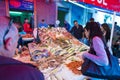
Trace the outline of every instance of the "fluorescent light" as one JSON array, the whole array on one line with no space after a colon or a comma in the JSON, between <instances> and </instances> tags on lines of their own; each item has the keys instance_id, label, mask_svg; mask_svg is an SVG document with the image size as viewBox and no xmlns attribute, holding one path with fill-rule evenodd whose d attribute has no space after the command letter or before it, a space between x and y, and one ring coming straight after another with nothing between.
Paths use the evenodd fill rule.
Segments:
<instances>
[{"instance_id":1,"label":"fluorescent light","mask_svg":"<svg viewBox=\"0 0 120 80\"><path fill-rule=\"evenodd\" d=\"M11 11L8 13L13 14L22 14L22 12L17 12Z\"/></svg>"},{"instance_id":2,"label":"fluorescent light","mask_svg":"<svg viewBox=\"0 0 120 80\"><path fill-rule=\"evenodd\" d=\"M109 10L100 9L98 8L94 8L95 10L100 11L106 13L113 14L113 12Z\"/></svg>"}]
</instances>

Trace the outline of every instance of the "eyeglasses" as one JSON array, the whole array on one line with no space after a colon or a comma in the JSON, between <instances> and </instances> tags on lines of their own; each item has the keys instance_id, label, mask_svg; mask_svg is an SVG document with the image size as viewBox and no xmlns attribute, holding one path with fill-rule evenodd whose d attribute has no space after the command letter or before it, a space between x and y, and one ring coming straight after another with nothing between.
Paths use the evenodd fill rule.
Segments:
<instances>
[{"instance_id":1,"label":"eyeglasses","mask_svg":"<svg viewBox=\"0 0 120 80\"><path fill-rule=\"evenodd\" d=\"M5 45L5 37L8 33L10 29L12 24L13 24L13 19L11 19L8 25L7 30L6 30L4 35L3 38L3 42Z\"/></svg>"}]
</instances>

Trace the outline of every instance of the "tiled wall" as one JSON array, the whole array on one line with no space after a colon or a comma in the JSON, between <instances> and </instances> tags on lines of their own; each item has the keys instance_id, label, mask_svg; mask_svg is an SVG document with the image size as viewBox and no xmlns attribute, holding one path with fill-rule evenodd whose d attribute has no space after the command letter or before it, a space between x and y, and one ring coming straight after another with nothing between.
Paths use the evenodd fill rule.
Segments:
<instances>
[{"instance_id":1,"label":"tiled wall","mask_svg":"<svg viewBox=\"0 0 120 80\"><path fill-rule=\"evenodd\" d=\"M55 24L56 16L57 15L56 12L57 12L56 9L56 3L54 2L48 2L45 0L36 0L37 5L36 3L37 7L37 24L41 22L42 19L45 19L46 23L49 24Z\"/></svg>"}]
</instances>

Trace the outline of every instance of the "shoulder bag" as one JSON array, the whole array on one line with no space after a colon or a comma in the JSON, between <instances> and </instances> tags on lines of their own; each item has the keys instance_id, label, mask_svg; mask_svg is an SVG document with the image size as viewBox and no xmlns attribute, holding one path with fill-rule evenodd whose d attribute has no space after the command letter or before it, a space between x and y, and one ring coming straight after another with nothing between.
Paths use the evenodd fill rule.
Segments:
<instances>
[{"instance_id":1,"label":"shoulder bag","mask_svg":"<svg viewBox=\"0 0 120 80\"><path fill-rule=\"evenodd\" d=\"M107 47L105 42L104 41L103 39L104 46L105 44L105 49L108 57L109 63L109 65L107 66L100 66L96 64L90 60L86 58L84 59L84 63L83 63L81 71L82 71L82 74L88 76L96 78L105 79L113 80L113 79L117 80L116 79L120 80L120 68L118 58L113 56L112 54L111 56L111 54ZM90 51L89 52L89 53L93 53L95 56L96 53L94 49L94 48L91 47Z\"/></svg>"}]
</instances>

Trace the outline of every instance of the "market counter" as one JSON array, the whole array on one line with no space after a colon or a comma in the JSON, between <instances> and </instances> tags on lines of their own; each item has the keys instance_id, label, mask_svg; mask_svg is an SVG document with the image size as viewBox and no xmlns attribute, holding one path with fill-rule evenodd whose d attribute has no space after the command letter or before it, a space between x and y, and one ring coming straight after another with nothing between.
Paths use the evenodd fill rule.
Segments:
<instances>
[{"instance_id":1,"label":"market counter","mask_svg":"<svg viewBox=\"0 0 120 80\"><path fill-rule=\"evenodd\" d=\"M76 55L82 55L83 52L88 50L90 48L76 39L69 33L64 29L66 28L40 28L39 31L39 36L41 41L42 42L38 44L34 43L30 43L28 44L29 52L27 52L31 55L29 55L30 59L31 57L30 62L37 66L40 71L43 72L44 75L46 80L83 80L84 77L85 79L85 76L83 76L80 70L81 66L83 62L83 60L79 57ZM32 58L32 62L31 60ZM28 61L29 63L29 60Z\"/></svg>"}]
</instances>

